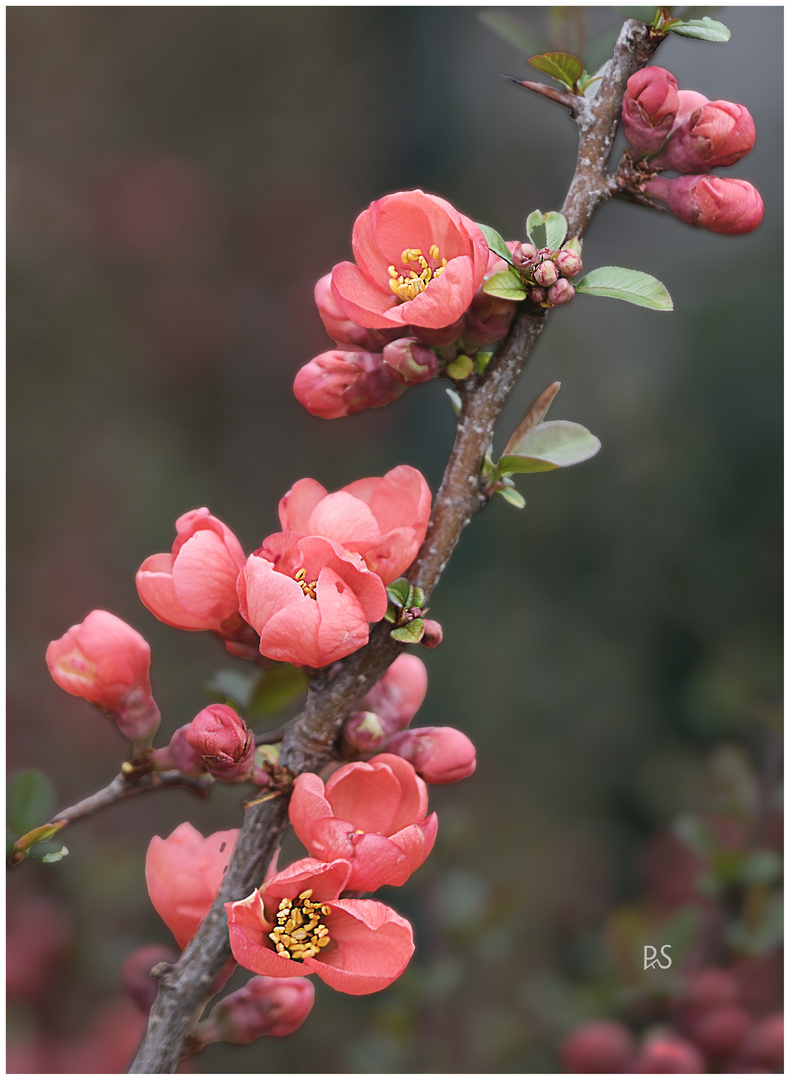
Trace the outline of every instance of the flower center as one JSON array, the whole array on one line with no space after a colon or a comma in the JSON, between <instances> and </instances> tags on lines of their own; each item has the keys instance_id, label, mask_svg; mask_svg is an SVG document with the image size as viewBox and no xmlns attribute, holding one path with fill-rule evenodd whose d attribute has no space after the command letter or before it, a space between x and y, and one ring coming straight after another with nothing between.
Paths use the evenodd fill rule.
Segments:
<instances>
[{"instance_id":1,"label":"flower center","mask_svg":"<svg viewBox=\"0 0 790 1080\"><path fill-rule=\"evenodd\" d=\"M326 904L313 903L310 898L313 893L313 889L306 889L295 901L284 897L280 902L276 919L276 926L268 935L275 945L277 953L285 958L300 962L307 958L316 956L320 950L330 944L329 930L319 919L331 914L331 907Z\"/></svg>"},{"instance_id":2,"label":"flower center","mask_svg":"<svg viewBox=\"0 0 790 1080\"><path fill-rule=\"evenodd\" d=\"M314 600L316 600L316 591L317 581L308 582L305 580L306 576L306 570L303 566L294 575L295 579L300 586L304 594Z\"/></svg>"},{"instance_id":3,"label":"flower center","mask_svg":"<svg viewBox=\"0 0 790 1080\"><path fill-rule=\"evenodd\" d=\"M433 243L429 250L430 263L419 248L406 248L401 255L401 264L405 271L400 274L394 265L389 266L390 287L400 302L410 301L426 289L429 282L439 276L444 270L447 264L447 258L440 259L439 247Z\"/></svg>"}]
</instances>

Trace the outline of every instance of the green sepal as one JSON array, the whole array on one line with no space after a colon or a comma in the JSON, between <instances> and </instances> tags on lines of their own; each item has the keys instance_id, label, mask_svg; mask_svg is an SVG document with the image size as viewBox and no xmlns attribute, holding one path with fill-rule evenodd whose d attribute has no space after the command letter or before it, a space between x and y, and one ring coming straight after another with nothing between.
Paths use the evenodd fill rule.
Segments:
<instances>
[{"instance_id":1,"label":"green sepal","mask_svg":"<svg viewBox=\"0 0 790 1080\"><path fill-rule=\"evenodd\" d=\"M522 495L512 487L503 487L496 492L509 503L519 509L523 509L526 505L526 501Z\"/></svg>"},{"instance_id":2,"label":"green sepal","mask_svg":"<svg viewBox=\"0 0 790 1080\"><path fill-rule=\"evenodd\" d=\"M567 221L562 213L550 212L544 214L537 210L528 215L526 226L527 233L531 242L539 249L548 248L554 251L561 247L567 235Z\"/></svg>"},{"instance_id":3,"label":"green sepal","mask_svg":"<svg viewBox=\"0 0 790 1080\"><path fill-rule=\"evenodd\" d=\"M545 73L571 90L577 87L579 81L585 73L584 64L577 56L563 52L550 52L545 54L534 56L529 59L529 64L539 70Z\"/></svg>"},{"instance_id":4,"label":"green sepal","mask_svg":"<svg viewBox=\"0 0 790 1080\"><path fill-rule=\"evenodd\" d=\"M567 467L589 459L597 453L601 445L599 440L581 425L567 421L549 421L535 425L496 465L502 475L541 472Z\"/></svg>"},{"instance_id":5,"label":"green sepal","mask_svg":"<svg viewBox=\"0 0 790 1080\"><path fill-rule=\"evenodd\" d=\"M404 643L417 643L423 638L425 626L423 619L418 618L406 624L391 631L391 637L397 641Z\"/></svg>"},{"instance_id":6,"label":"green sepal","mask_svg":"<svg viewBox=\"0 0 790 1080\"><path fill-rule=\"evenodd\" d=\"M673 302L665 286L653 276L643 272L621 267L598 267L590 272L574 285L576 293L615 298L640 306L660 311L673 311Z\"/></svg>"},{"instance_id":7,"label":"green sepal","mask_svg":"<svg viewBox=\"0 0 790 1080\"><path fill-rule=\"evenodd\" d=\"M526 297L526 289L522 278L515 269L509 268L492 275L483 285L483 291L490 295L508 300L519 301Z\"/></svg>"},{"instance_id":8,"label":"green sepal","mask_svg":"<svg viewBox=\"0 0 790 1080\"><path fill-rule=\"evenodd\" d=\"M505 242L504 238L493 228L484 224L478 223L478 227L482 231L490 250L512 266L513 266L512 255Z\"/></svg>"}]
</instances>

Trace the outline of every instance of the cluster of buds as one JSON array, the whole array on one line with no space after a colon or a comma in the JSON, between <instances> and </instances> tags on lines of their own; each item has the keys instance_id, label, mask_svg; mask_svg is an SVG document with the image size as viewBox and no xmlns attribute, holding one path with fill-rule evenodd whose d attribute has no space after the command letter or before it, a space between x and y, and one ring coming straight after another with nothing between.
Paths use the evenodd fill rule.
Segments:
<instances>
[{"instance_id":1,"label":"cluster of buds","mask_svg":"<svg viewBox=\"0 0 790 1080\"><path fill-rule=\"evenodd\" d=\"M567 241L556 251L546 247L539 249L531 243L513 243L508 245L511 250L514 264L528 288L530 298L534 304L547 308L567 303L574 297L575 290L569 279L577 276L582 270L581 241L575 237Z\"/></svg>"},{"instance_id":2,"label":"cluster of buds","mask_svg":"<svg viewBox=\"0 0 790 1080\"><path fill-rule=\"evenodd\" d=\"M718 233L735 234L752 232L762 220L763 205L758 191L748 181L708 175L714 168L732 166L752 150L755 139L755 127L750 113L744 106L724 100L711 101L696 91L678 90L676 81L670 72L658 67L647 67L634 74L628 81L622 109L623 128L642 171L640 191L667 204L674 215L683 221ZM664 170L672 170L684 174L679 180L656 175Z\"/></svg>"}]
</instances>

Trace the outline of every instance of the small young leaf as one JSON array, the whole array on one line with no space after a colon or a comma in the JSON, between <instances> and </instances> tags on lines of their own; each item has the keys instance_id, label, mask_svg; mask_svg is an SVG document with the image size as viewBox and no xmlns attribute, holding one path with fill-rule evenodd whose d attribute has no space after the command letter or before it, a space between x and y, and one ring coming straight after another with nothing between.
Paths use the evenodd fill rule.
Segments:
<instances>
[{"instance_id":1,"label":"small young leaf","mask_svg":"<svg viewBox=\"0 0 790 1080\"><path fill-rule=\"evenodd\" d=\"M492 352L484 351L478 351L474 358L474 367L475 373L480 374L483 372L492 358L493 354Z\"/></svg>"},{"instance_id":2,"label":"small young leaf","mask_svg":"<svg viewBox=\"0 0 790 1080\"><path fill-rule=\"evenodd\" d=\"M409 594L405 606L408 608L415 607L422 608L425 602L425 594L423 589L417 586L411 586Z\"/></svg>"},{"instance_id":3,"label":"small young leaf","mask_svg":"<svg viewBox=\"0 0 790 1080\"><path fill-rule=\"evenodd\" d=\"M517 429L511 437L504 451L505 455L510 454L534 427L542 421L549 409L562 384L558 381L553 383L538 397Z\"/></svg>"},{"instance_id":4,"label":"small young leaf","mask_svg":"<svg viewBox=\"0 0 790 1080\"><path fill-rule=\"evenodd\" d=\"M546 247L556 251L563 243L567 234L567 221L562 214L555 212L542 213L538 210L530 214L527 220L527 232L531 242L540 249Z\"/></svg>"},{"instance_id":5,"label":"small young leaf","mask_svg":"<svg viewBox=\"0 0 790 1080\"><path fill-rule=\"evenodd\" d=\"M479 223L478 226L483 233L490 250L513 266L512 255L506 244L504 238L495 230L489 226Z\"/></svg>"},{"instance_id":6,"label":"small young leaf","mask_svg":"<svg viewBox=\"0 0 790 1080\"><path fill-rule=\"evenodd\" d=\"M575 285L576 293L610 297L623 300L633 304L661 311L673 311L673 302L665 286L651 275L635 270L619 267L600 267L591 271Z\"/></svg>"},{"instance_id":7,"label":"small young leaf","mask_svg":"<svg viewBox=\"0 0 790 1080\"><path fill-rule=\"evenodd\" d=\"M45 774L35 769L26 769L15 773L7 784L7 814L9 823L18 837L50 819L55 809L55 797L53 785Z\"/></svg>"},{"instance_id":8,"label":"small young leaf","mask_svg":"<svg viewBox=\"0 0 790 1080\"><path fill-rule=\"evenodd\" d=\"M384 618L388 623L395 623L400 615L400 606L390 602L385 613Z\"/></svg>"},{"instance_id":9,"label":"small young leaf","mask_svg":"<svg viewBox=\"0 0 790 1080\"><path fill-rule=\"evenodd\" d=\"M547 74L570 89L574 88L584 71L584 64L578 57L562 52L551 52L545 54L534 56L529 59L530 65Z\"/></svg>"},{"instance_id":10,"label":"small young leaf","mask_svg":"<svg viewBox=\"0 0 790 1080\"><path fill-rule=\"evenodd\" d=\"M526 298L526 291L523 280L512 267L492 275L483 285L483 291L490 295L510 300L518 301Z\"/></svg>"},{"instance_id":11,"label":"small young leaf","mask_svg":"<svg viewBox=\"0 0 790 1080\"><path fill-rule=\"evenodd\" d=\"M509 487L498 489L498 494L502 496L508 503L519 509L523 509L526 505L526 501L522 495L514 489Z\"/></svg>"},{"instance_id":12,"label":"small young leaf","mask_svg":"<svg viewBox=\"0 0 790 1080\"><path fill-rule=\"evenodd\" d=\"M424 634L424 619L418 618L405 625L392 630L390 636L397 641L405 643L418 643L422 638Z\"/></svg>"},{"instance_id":13,"label":"small young leaf","mask_svg":"<svg viewBox=\"0 0 790 1080\"><path fill-rule=\"evenodd\" d=\"M686 21L674 22L668 27L669 31L680 36L718 43L727 43L730 39L730 30L722 23L705 16L703 18Z\"/></svg>"},{"instance_id":14,"label":"small young leaf","mask_svg":"<svg viewBox=\"0 0 790 1080\"><path fill-rule=\"evenodd\" d=\"M497 463L502 474L540 472L573 465L589 459L597 453L601 445L599 440L581 425L567 421L549 421L537 425Z\"/></svg>"},{"instance_id":15,"label":"small young leaf","mask_svg":"<svg viewBox=\"0 0 790 1080\"><path fill-rule=\"evenodd\" d=\"M504 40L528 56L545 48L548 43L544 36L521 17L508 11L487 11L477 15L480 20Z\"/></svg>"},{"instance_id":16,"label":"small young leaf","mask_svg":"<svg viewBox=\"0 0 790 1080\"><path fill-rule=\"evenodd\" d=\"M59 861L69 854L68 849L63 845L59 850L53 851L46 854L40 860L45 863L53 863Z\"/></svg>"},{"instance_id":17,"label":"small young leaf","mask_svg":"<svg viewBox=\"0 0 790 1080\"><path fill-rule=\"evenodd\" d=\"M405 606L411 590L411 586L406 578L398 578L387 586L387 591L390 601L399 607Z\"/></svg>"},{"instance_id":18,"label":"small young leaf","mask_svg":"<svg viewBox=\"0 0 790 1080\"><path fill-rule=\"evenodd\" d=\"M258 679L245 711L246 718L250 720L265 716L275 712L292 702L307 690L308 681L304 670L288 664L280 664L262 672Z\"/></svg>"},{"instance_id":19,"label":"small young leaf","mask_svg":"<svg viewBox=\"0 0 790 1080\"><path fill-rule=\"evenodd\" d=\"M462 410L462 401L460 396L457 391L451 388L447 388L446 392L450 400L451 406L457 418L458 416L459 418Z\"/></svg>"},{"instance_id":20,"label":"small young leaf","mask_svg":"<svg viewBox=\"0 0 790 1080\"><path fill-rule=\"evenodd\" d=\"M36 844L46 841L52 838L66 823L65 821L39 826L27 832L16 841L13 845L13 850L26 852Z\"/></svg>"}]
</instances>

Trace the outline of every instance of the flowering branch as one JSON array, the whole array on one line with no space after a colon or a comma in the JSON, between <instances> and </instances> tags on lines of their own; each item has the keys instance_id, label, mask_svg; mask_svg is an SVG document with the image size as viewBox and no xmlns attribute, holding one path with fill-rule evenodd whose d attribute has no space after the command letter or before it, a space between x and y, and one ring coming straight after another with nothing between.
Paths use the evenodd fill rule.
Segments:
<instances>
[{"instance_id":1,"label":"flowering branch","mask_svg":"<svg viewBox=\"0 0 790 1080\"><path fill-rule=\"evenodd\" d=\"M249 895L260 884L288 820L288 793L278 793L248 807L233 857L216 901L177 964L162 977L158 999L151 1011L147 1035L131 1068L132 1073L174 1072L183 1051L184 1043L210 995L212 985L229 952L224 904ZM430 596L465 526L488 499L482 469L499 414L519 374L545 326L545 314L527 303L520 309L502 346L482 373L465 378L459 386L462 407L454 445L436 501L426 538L408 576ZM571 235L582 235L597 207L613 194L606 170L626 82L649 59L662 38L645 25L630 19L623 27L595 99L574 98L580 143L577 166L563 209ZM374 628L367 646L319 672L311 681L306 704L283 737L280 764L296 775L306 771L317 772L328 762L344 719L381 676L402 648L390 637L390 627L384 622Z\"/></svg>"}]
</instances>

